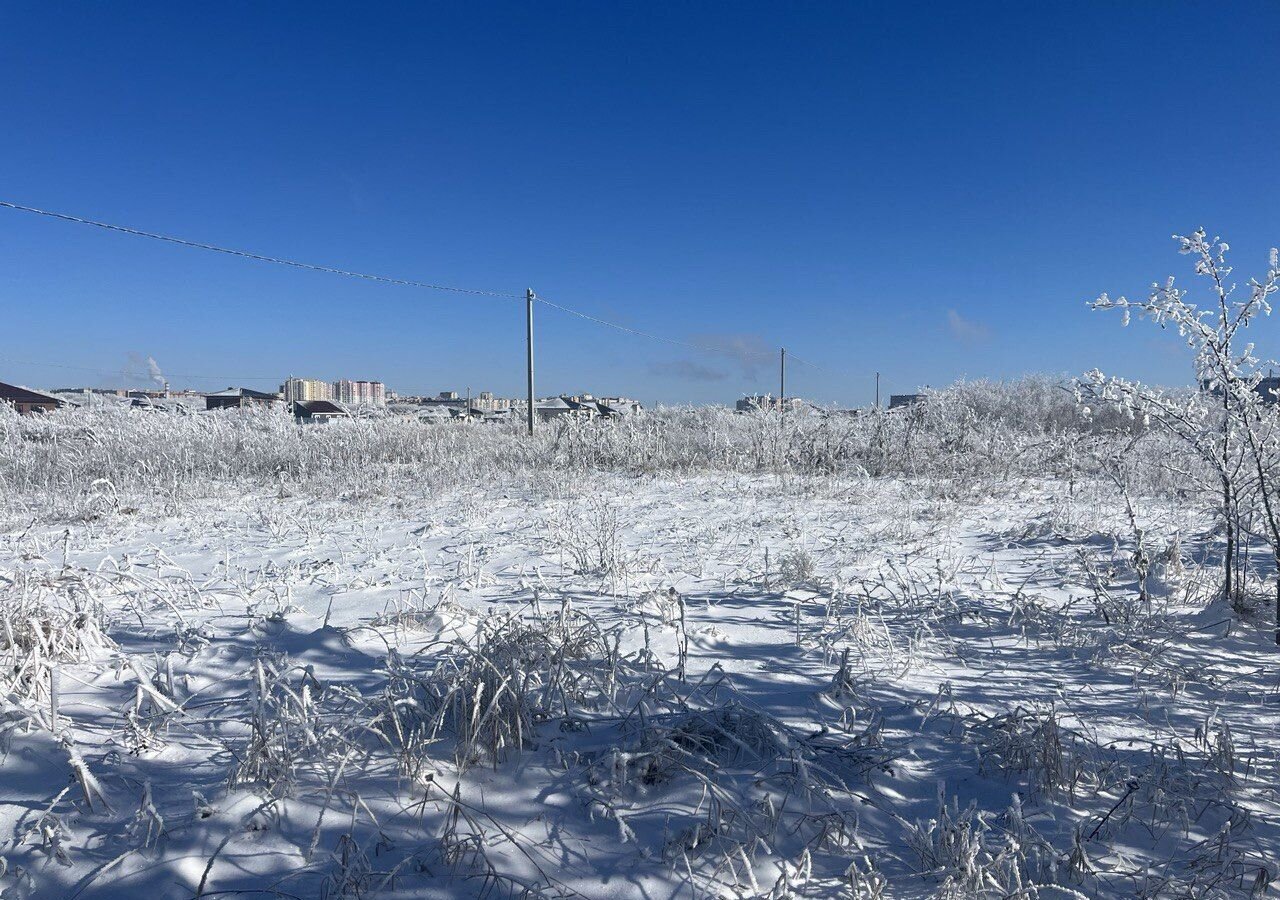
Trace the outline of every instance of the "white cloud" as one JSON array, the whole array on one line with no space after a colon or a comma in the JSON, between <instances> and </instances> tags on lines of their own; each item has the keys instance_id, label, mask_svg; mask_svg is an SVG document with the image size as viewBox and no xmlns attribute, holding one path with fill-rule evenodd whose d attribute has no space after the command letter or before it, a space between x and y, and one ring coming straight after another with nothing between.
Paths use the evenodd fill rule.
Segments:
<instances>
[{"instance_id":1,"label":"white cloud","mask_svg":"<svg viewBox=\"0 0 1280 900\"><path fill-rule=\"evenodd\" d=\"M948 309L947 314L948 323L954 337L964 343L982 343L989 339L990 335L989 329L985 325L965 318L954 309Z\"/></svg>"}]
</instances>

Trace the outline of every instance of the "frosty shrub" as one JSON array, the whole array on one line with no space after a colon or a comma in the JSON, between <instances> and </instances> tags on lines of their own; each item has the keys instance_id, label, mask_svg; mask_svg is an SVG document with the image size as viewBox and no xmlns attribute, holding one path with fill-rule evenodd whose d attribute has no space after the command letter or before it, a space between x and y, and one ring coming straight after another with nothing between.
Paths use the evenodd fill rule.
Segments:
<instances>
[{"instance_id":1,"label":"frosty shrub","mask_svg":"<svg viewBox=\"0 0 1280 900\"><path fill-rule=\"evenodd\" d=\"M1145 301L1102 295L1091 305L1096 309L1121 311L1126 326L1134 312L1163 328L1174 327L1191 352L1198 392L1170 392L1092 371L1079 383L1080 398L1123 412L1126 416L1160 428L1193 453L1199 465L1187 471L1189 486L1207 496L1224 535L1222 595L1235 606L1241 603L1245 590L1244 573L1250 533L1262 532L1280 571L1280 507L1273 501L1280 467L1280 416L1275 396L1263 387L1263 364L1241 334L1255 318L1271 314L1269 297L1280 289L1280 254L1273 248L1265 275L1247 282L1247 296L1238 299L1227 260L1228 244L1200 229L1190 236L1174 236L1181 253L1194 259L1194 273L1208 283L1209 306L1202 308L1189 299L1189 291L1178 286L1173 277L1154 285ZM1280 644L1280 580L1274 584L1277 628L1276 639Z\"/></svg>"}]
</instances>

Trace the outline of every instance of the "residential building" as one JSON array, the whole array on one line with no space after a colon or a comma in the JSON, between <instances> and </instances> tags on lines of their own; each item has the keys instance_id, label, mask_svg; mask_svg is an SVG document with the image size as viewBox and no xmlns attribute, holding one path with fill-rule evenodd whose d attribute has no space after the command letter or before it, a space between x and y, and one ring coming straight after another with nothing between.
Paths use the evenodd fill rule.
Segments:
<instances>
[{"instance_id":1,"label":"residential building","mask_svg":"<svg viewBox=\"0 0 1280 900\"><path fill-rule=\"evenodd\" d=\"M379 381L372 381L360 380L354 381L345 379L334 382L332 399L344 405L385 405L386 399L385 385Z\"/></svg>"},{"instance_id":2,"label":"residential building","mask_svg":"<svg viewBox=\"0 0 1280 900\"><path fill-rule=\"evenodd\" d=\"M247 407L257 405L272 405L282 400L281 394L263 392L245 388L228 388L226 390L206 395L206 410Z\"/></svg>"},{"instance_id":3,"label":"residential building","mask_svg":"<svg viewBox=\"0 0 1280 900\"><path fill-rule=\"evenodd\" d=\"M608 417L627 416L639 415L644 409L638 401L624 397L600 397L597 402L601 414Z\"/></svg>"},{"instance_id":4,"label":"residential building","mask_svg":"<svg viewBox=\"0 0 1280 900\"><path fill-rule=\"evenodd\" d=\"M491 391L481 391L472 401L472 406L487 413L495 413L509 411L512 407L512 400L507 398L495 397Z\"/></svg>"},{"instance_id":5,"label":"residential building","mask_svg":"<svg viewBox=\"0 0 1280 900\"><path fill-rule=\"evenodd\" d=\"M535 414L543 421L567 417L578 419L614 418L635 415L643 410L638 401L623 397L598 398L588 393L581 394L542 398L535 402ZM525 415L528 403L520 398L506 401L506 408L493 411L508 417Z\"/></svg>"},{"instance_id":6,"label":"residential building","mask_svg":"<svg viewBox=\"0 0 1280 900\"><path fill-rule=\"evenodd\" d=\"M281 385L280 391L286 402L306 402L334 399L334 385L329 382L316 379L290 377L286 382Z\"/></svg>"},{"instance_id":7,"label":"residential building","mask_svg":"<svg viewBox=\"0 0 1280 900\"><path fill-rule=\"evenodd\" d=\"M571 405L566 398L558 397L539 399L534 406L536 416L543 421L547 421L573 415L576 411L575 405Z\"/></svg>"},{"instance_id":8,"label":"residential building","mask_svg":"<svg viewBox=\"0 0 1280 900\"><path fill-rule=\"evenodd\" d=\"M19 414L27 414L48 412L64 406L65 402L62 398L40 391L0 382L0 402L4 402L14 407Z\"/></svg>"},{"instance_id":9,"label":"residential building","mask_svg":"<svg viewBox=\"0 0 1280 900\"><path fill-rule=\"evenodd\" d=\"M292 411L298 423L324 424L334 419L351 417L349 411L331 400L319 399L308 401L296 401L291 404Z\"/></svg>"},{"instance_id":10,"label":"residential building","mask_svg":"<svg viewBox=\"0 0 1280 900\"><path fill-rule=\"evenodd\" d=\"M925 394L921 393L913 394L899 394L891 395L888 408L892 409L913 406L922 403L925 398Z\"/></svg>"}]
</instances>

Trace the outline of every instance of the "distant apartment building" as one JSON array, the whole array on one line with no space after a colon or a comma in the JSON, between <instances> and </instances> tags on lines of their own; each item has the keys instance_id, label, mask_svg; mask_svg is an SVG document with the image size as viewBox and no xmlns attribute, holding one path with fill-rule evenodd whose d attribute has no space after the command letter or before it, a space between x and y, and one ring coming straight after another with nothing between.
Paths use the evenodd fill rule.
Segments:
<instances>
[{"instance_id":1,"label":"distant apartment building","mask_svg":"<svg viewBox=\"0 0 1280 900\"><path fill-rule=\"evenodd\" d=\"M435 397L407 397L401 399L428 408L446 408L462 414L469 408L472 415L481 414L503 413L511 409L513 401L506 398L497 397L490 391L482 391L474 395L465 396L456 391L440 391Z\"/></svg>"},{"instance_id":2,"label":"distant apartment building","mask_svg":"<svg viewBox=\"0 0 1280 900\"><path fill-rule=\"evenodd\" d=\"M329 382L316 379L296 378L291 378L281 385L280 391L286 402L292 403L297 402L308 403L313 401L328 400L334 399L334 385Z\"/></svg>"},{"instance_id":3,"label":"distant apartment building","mask_svg":"<svg viewBox=\"0 0 1280 900\"><path fill-rule=\"evenodd\" d=\"M287 403L309 403L317 401L333 401L350 406L371 405L384 406L387 400L387 392L384 384L378 381L342 379L330 382L317 379L291 377L280 386L280 393Z\"/></svg>"},{"instance_id":4,"label":"distant apartment building","mask_svg":"<svg viewBox=\"0 0 1280 900\"><path fill-rule=\"evenodd\" d=\"M512 399L497 397L490 391L482 391L472 400L471 407L486 413L494 413L508 411L512 408Z\"/></svg>"},{"instance_id":5,"label":"distant apartment building","mask_svg":"<svg viewBox=\"0 0 1280 900\"><path fill-rule=\"evenodd\" d=\"M385 385L379 381L369 381L361 380L355 381L343 379L333 383L333 396L329 398L346 405L374 405L381 406L386 404L386 394Z\"/></svg>"}]
</instances>

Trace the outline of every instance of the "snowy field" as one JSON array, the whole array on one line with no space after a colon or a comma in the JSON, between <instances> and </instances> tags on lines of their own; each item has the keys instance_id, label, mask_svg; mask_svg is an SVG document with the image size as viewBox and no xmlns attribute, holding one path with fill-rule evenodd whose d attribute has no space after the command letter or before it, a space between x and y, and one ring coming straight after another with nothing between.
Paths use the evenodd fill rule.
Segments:
<instances>
[{"instance_id":1,"label":"snowy field","mask_svg":"<svg viewBox=\"0 0 1280 900\"><path fill-rule=\"evenodd\" d=\"M802 465L796 437L765 421L733 460L710 447L696 465L618 466L590 429L543 438L518 464L456 464L393 452L377 463L349 460L343 476L238 464L295 426L247 422L270 441L225 434L187 444L199 418L148 422L148 440L174 429L172 466L136 435L116 448L105 420L85 430L70 415L51 424L4 422L9 442L1 554L0 885L4 897L424 897L615 898L826 897L1269 897L1280 850L1280 706L1274 638L1261 612L1221 600L1215 534L1195 498L1143 485L1132 521L1116 479L1103 477L1075 436L1044 448L1042 434L1001 443L975 426L962 437L969 461L901 463L920 428L937 455L949 437L927 422L838 437L863 441L858 464L830 432L806 432ZM520 446L520 435L435 425L468 434L430 439ZM590 455L592 461L557 471L558 454ZM313 440L378 426L351 422ZM866 462L880 439L884 472ZM780 465L766 441L789 442ZM198 456L224 456L224 474ZM1016 449L1028 462L994 464Z\"/></svg>"}]
</instances>

